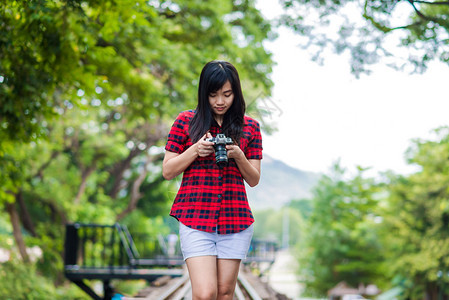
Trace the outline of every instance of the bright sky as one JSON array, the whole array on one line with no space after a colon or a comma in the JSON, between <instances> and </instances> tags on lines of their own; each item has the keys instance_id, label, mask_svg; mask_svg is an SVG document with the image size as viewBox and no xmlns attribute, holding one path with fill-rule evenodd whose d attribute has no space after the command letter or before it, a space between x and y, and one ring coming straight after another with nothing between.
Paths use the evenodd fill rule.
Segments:
<instances>
[{"instance_id":1,"label":"bright sky","mask_svg":"<svg viewBox=\"0 0 449 300\"><path fill-rule=\"evenodd\" d=\"M404 156L405 152L415 138L431 139L431 131L437 127L449 125L449 96L448 89L449 67L441 63L435 63L422 75L411 75L378 65L371 75L362 75L359 80L349 73L349 63L345 57L331 54L325 58L325 64L320 66L310 60L310 54L296 46L299 38L285 29L278 31L279 36L275 41L266 44L267 49L273 53L273 58L276 63L271 77L275 84L272 95L271 101L280 107L280 111L274 111L265 121L277 123L278 132L271 136L264 135L264 152L269 155L301 170L327 173L334 162L340 159L341 165L351 170L356 166L371 167L374 173L391 170L397 173L407 174L416 169L407 165ZM277 1L259 1L258 8L270 19L279 11Z\"/></svg>"}]
</instances>

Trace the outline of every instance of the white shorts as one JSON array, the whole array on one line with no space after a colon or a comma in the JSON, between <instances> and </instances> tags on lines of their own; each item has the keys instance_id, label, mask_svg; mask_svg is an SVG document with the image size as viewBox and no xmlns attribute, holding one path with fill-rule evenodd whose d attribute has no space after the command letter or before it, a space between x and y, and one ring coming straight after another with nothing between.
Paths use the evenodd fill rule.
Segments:
<instances>
[{"instance_id":1,"label":"white shorts","mask_svg":"<svg viewBox=\"0 0 449 300\"><path fill-rule=\"evenodd\" d=\"M191 257L202 256L217 256L218 259L245 259L249 249L254 230L253 225L240 232L231 234L224 234L212 233L196 230L186 226L179 221L179 230L181 249L185 260Z\"/></svg>"}]
</instances>

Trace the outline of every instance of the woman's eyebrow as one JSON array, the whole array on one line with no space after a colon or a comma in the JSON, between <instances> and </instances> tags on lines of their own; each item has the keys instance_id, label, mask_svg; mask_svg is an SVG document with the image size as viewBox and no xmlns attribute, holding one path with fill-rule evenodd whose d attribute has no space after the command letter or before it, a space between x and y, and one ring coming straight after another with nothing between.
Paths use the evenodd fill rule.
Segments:
<instances>
[{"instance_id":1,"label":"woman's eyebrow","mask_svg":"<svg viewBox=\"0 0 449 300\"><path fill-rule=\"evenodd\" d=\"M230 90L223 91L223 93L227 93L232 92L232 89L228 89Z\"/></svg>"}]
</instances>

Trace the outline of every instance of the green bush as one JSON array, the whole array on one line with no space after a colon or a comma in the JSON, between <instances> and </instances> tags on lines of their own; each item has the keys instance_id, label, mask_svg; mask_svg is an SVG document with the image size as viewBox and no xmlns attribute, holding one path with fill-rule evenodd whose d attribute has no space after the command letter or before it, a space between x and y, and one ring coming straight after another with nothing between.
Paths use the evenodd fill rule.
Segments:
<instances>
[{"instance_id":1,"label":"green bush","mask_svg":"<svg viewBox=\"0 0 449 300\"><path fill-rule=\"evenodd\" d=\"M39 275L34 264L26 264L15 260L11 260L0 264L0 299L5 300L44 300L53 299L57 300L62 299L84 300L91 299L80 290L80 289L73 285L56 288L51 281L43 276Z\"/></svg>"}]
</instances>

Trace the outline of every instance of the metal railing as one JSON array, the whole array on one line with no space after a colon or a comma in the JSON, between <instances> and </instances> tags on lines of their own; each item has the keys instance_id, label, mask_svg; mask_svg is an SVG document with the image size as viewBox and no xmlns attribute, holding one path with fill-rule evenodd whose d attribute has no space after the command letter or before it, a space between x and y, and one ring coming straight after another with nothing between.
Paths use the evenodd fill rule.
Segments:
<instances>
[{"instance_id":1,"label":"metal railing","mask_svg":"<svg viewBox=\"0 0 449 300\"><path fill-rule=\"evenodd\" d=\"M65 262L66 269L72 269L77 270L81 268L94 268L131 266L135 264L135 260L139 255L130 236L128 229L124 226L119 224L111 225L84 224L76 223L66 225L66 230L65 251L66 249Z\"/></svg>"},{"instance_id":2,"label":"metal railing","mask_svg":"<svg viewBox=\"0 0 449 300\"><path fill-rule=\"evenodd\" d=\"M104 225L75 223L66 225L65 252L64 263L66 277L76 284L94 299L111 299L113 291L109 281L113 279L144 279L151 281L161 276L167 275L174 276L182 276L182 270L173 268L184 263L181 256L168 256L160 246L159 239L140 236L138 244L145 250L146 258L142 258L130 232L126 226L117 223L113 225ZM98 296L84 281L92 279L97 279L103 281L104 291L103 297Z\"/></svg>"},{"instance_id":3,"label":"metal railing","mask_svg":"<svg viewBox=\"0 0 449 300\"><path fill-rule=\"evenodd\" d=\"M257 239L253 239L251 242L250 248L248 252L246 260L243 261L243 263L262 262L267 262L271 264L274 263L275 259L276 252L278 251L278 247L277 242L273 240Z\"/></svg>"}]
</instances>

